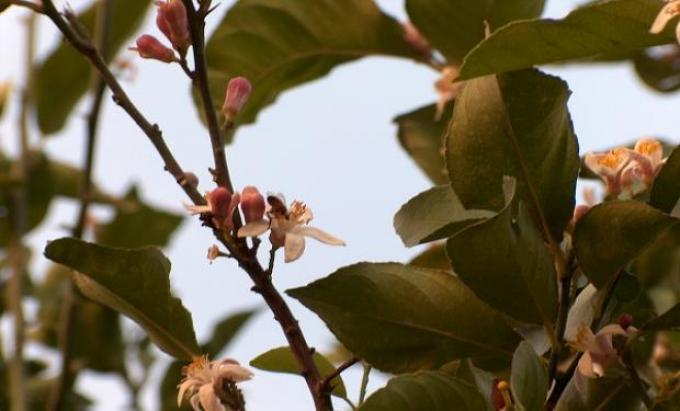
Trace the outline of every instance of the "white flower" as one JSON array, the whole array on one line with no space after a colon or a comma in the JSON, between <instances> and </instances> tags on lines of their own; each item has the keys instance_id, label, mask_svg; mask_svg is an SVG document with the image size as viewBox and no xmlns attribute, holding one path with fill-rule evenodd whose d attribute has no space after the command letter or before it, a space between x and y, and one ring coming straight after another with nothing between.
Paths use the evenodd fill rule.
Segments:
<instances>
[{"instance_id":1,"label":"white flower","mask_svg":"<svg viewBox=\"0 0 680 411\"><path fill-rule=\"evenodd\" d=\"M576 341L569 343L573 348L583 353L577 365L579 373L588 378L597 378L601 377L605 374L605 370L615 362L618 361L619 355L618 351L613 347L612 338L615 334L629 337L638 331L635 327L629 326L625 329L620 324L610 324L605 326L596 333L595 335L588 326L584 325L579 326L576 336Z\"/></svg>"},{"instance_id":2,"label":"white flower","mask_svg":"<svg viewBox=\"0 0 680 411\"><path fill-rule=\"evenodd\" d=\"M586 153L584 161L587 167L600 176L605 183L607 194L617 196L621 191L621 175L625 167L630 161L630 150L624 147L620 147L605 153L598 154L590 152Z\"/></svg>"},{"instance_id":3,"label":"white flower","mask_svg":"<svg viewBox=\"0 0 680 411\"><path fill-rule=\"evenodd\" d=\"M305 237L311 237L325 244L343 246L345 242L317 228L307 225L313 218L312 210L305 203L295 200L288 209L281 195L268 195L267 200L269 208L266 214L268 218L246 224L238 232L238 237L256 237L271 229L270 240L275 247L284 246L284 259L287 263L297 260L305 250Z\"/></svg>"},{"instance_id":4,"label":"white flower","mask_svg":"<svg viewBox=\"0 0 680 411\"><path fill-rule=\"evenodd\" d=\"M662 32L665 28L669 22L671 20L680 14L680 0L670 0L672 1L667 1L667 3L661 10L657 16L650 29L650 33L657 34ZM678 40L678 43L680 43L680 22L676 27L676 36Z\"/></svg>"},{"instance_id":5,"label":"white flower","mask_svg":"<svg viewBox=\"0 0 680 411\"><path fill-rule=\"evenodd\" d=\"M664 163L663 154L663 148L660 142L654 139L649 138L645 138L637 141L633 150L630 151L630 162L624 169L621 174L621 183L624 193L631 197L644 191L651 185L661 167Z\"/></svg>"},{"instance_id":6,"label":"white flower","mask_svg":"<svg viewBox=\"0 0 680 411\"><path fill-rule=\"evenodd\" d=\"M201 406L203 411L228 411L231 410L221 403L215 389L221 387L225 380L232 383L236 383L248 380L252 378L252 372L241 366L236 361L229 359L209 362L206 357L196 357L193 362L183 369L184 377L178 387L178 392L177 403L179 407L186 394L189 398L189 401L194 411L201 411Z\"/></svg>"}]
</instances>

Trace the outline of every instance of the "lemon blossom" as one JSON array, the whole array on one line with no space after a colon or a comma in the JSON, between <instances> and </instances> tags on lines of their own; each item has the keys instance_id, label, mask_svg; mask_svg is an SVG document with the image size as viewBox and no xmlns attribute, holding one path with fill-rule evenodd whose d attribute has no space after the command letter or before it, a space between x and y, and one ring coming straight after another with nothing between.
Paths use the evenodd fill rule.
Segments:
<instances>
[{"instance_id":1,"label":"lemon blossom","mask_svg":"<svg viewBox=\"0 0 680 411\"><path fill-rule=\"evenodd\" d=\"M671 20L680 14L680 0L670 0L672 1L667 1L667 3L661 10L657 16L650 29L650 33L657 34L662 32L665 28L669 22ZM676 27L676 36L678 40L678 43L680 43L680 22Z\"/></svg>"},{"instance_id":2,"label":"lemon blossom","mask_svg":"<svg viewBox=\"0 0 680 411\"><path fill-rule=\"evenodd\" d=\"M617 196L621 191L621 174L630 161L630 150L624 147L620 147L605 153L598 154L590 152L585 155L585 165L601 177L605 183L608 195Z\"/></svg>"},{"instance_id":3,"label":"lemon blossom","mask_svg":"<svg viewBox=\"0 0 680 411\"><path fill-rule=\"evenodd\" d=\"M654 139L649 138L645 138L637 141L633 150L630 151L630 162L623 170L621 176L621 184L625 192L632 196L645 190L650 186L664 162L663 155L663 148L660 142Z\"/></svg>"},{"instance_id":4,"label":"lemon blossom","mask_svg":"<svg viewBox=\"0 0 680 411\"><path fill-rule=\"evenodd\" d=\"M638 330L629 323L625 324L621 321L617 324L610 324L603 327L595 335L588 326L584 325L579 326L576 336L576 341L570 342L570 345L575 349L583 353L578 363L577 368L580 374L588 378L598 378L603 376L607 368L619 360L619 353L613 345L612 339L614 335L619 335L629 337L636 333Z\"/></svg>"},{"instance_id":5,"label":"lemon blossom","mask_svg":"<svg viewBox=\"0 0 680 411\"><path fill-rule=\"evenodd\" d=\"M177 403L179 407L185 396L189 396L189 401L194 411L230 411L231 408L222 404L216 391L222 388L225 382L234 384L251 379L253 375L251 371L239 365L237 361L230 359L226 359L219 361L209 361L205 356L195 358L193 362L183 369L184 378L178 386L178 392Z\"/></svg>"},{"instance_id":6,"label":"lemon blossom","mask_svg":"<svg viewBox=\"0 0 680 411\"><path fill-rule=\"evenodd\" d=\"M275 247L284 247L284 262L291 262L297 260L305 250L305 237L311 237L325 244L343 246L345 242L317 228L307 225L313 218L312 210L300 201L294 201L288 209L282 195L268 195L267 200L269 207L266 213L267 218L249 222L238 230L238 237L257 237L270 229L270 240Z\"/></svg>"},{"instance_id":7,"label":"lemon blossom","mask_svg":"<svg viewBox=\"0 0 680 411\"><path fill-rule=\"evenodd\" d=\"M191 215L203 214L207 214L211 215L213 224L218 228L231 230L233 226L233 214L237 207L240 201L240 197L239 193L232 194L225 188L219 187L205 194L206 205L191 205L185 204L185 207Z\"/></svg>"}]
</instances>

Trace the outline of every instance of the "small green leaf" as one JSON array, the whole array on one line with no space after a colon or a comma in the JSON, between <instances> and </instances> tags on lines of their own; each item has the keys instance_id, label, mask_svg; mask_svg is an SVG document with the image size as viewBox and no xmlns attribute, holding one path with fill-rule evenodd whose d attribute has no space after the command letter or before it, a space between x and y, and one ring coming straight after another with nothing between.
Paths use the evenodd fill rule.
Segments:
<instances>
[{"instance_id":1,"label":"small green leaf","mask_svg":"<svg viewBox=\"0 0 680 411\"><path fill-rule=\"evenodd\" d=\"M80 99L90 87L91 81L91 68L87 61L64 40L55 49L36 69L36 92L37 120L41 131L46 134L52 134L58 132L65 124L69 116ZM111 61L128 39L136 31L143 21L148 7L152 4L150 0L118 0L113 2L110 25L111 29L107 61ZM89 33L94 33L95 23L99 2L96 2L78 16L78 20Z\"/></svg>"},{"instance_id":2,"label":"small green leaf","mask_svg":"<svg viewBox=\"0 0 680 411\"><path fill-rule=\"evenodd\" d=\"M297 375L300 376L302 371L289 347L285 346L272 349L258 356L254 359L250 361L250 365L256 368L267 371ZM331 375L336 369L334 365L325 357L318 352L314 352L313 357L314 362L317 367L322 378ZM345 386L340 375L331 380L331 387L333 387L332 394L343 398L347 396Z\"/></svg>"},{"instance_id":3,"label":"small green leaf","mask_svg":"<svg viewBox=\"0 0 680 411\"><path fill-rule=\"evenodd\" d=\"M599 289L611 280L661 234L675 224L680 221L643 203L632 201L611 201L595 206L577 222L574 234L574 250L580 265L587 277Z\"/></svg>"},{"instance_id":4,"label":"small green leaf","mask_svg":"<svg viewBox=\"0 0 680 411\"><path fill-rule=\"evenodd\" d=\"M411 20L431 43L437 49L452 63L460 63L465 55L478 43L486 37L485 33L487 24L494 30L514 20L531 18L539 16L543 10L544 0L478 0L474 1L458 0L406 0L406 9Z\"/></svg>"},{"instance_id":5,"label":"small green leaf","mask_svg":"<svg viewBox=\"0 0 680 411\"><path fill-rule=\"evenodd\" d=\"M209 40L206 49L210 84L215 107L219 110L222 105L228 79L237 76L246 76L254 86L251 96L236 120L237 125L253 123L260 110L274 102L279 94L289 89L322 77L338 65L370 55L384 55L408 57L415 57L415 52L405 43L400 25L393 19L380 11L372 0L316 0L312 2L301 2L297 0L240 0L229 10Z\"/></svg>"},{"instance_id":6,"label":"small green leaf","mask_svg":"<svg viewBox=\"0 0 680 411\"><path fill-rule=\"evenodd\" d=\"M641 401L635 390L631 389L624 377L605 377L597 379L587 378L581 375L577 372L568 384L556 406L554 411L591 411L595 410L630 411L640 411L642 406Z\"/></svg>"},{"instance_id":7,"label":"small green leaf","mask_svg":"<svg viewBox=\"0 0 680 411\"><path fill-rule=\"evenodd\" d=\"M484 210L466 210L448 184L431 188L419 194L405 203L395 215L394 220L394 227L404 243L407 247L448 237L477 221L495 216L495 212Z\"/></svg>"},{"instance_id":8,"label":"small green leaf","mask_svg":"<svg viewBox=\"0 0 680 411\"><path fill-rule=\"evenodd\" d=\"M478 411L484 409L485 403L480 393L471 385L442 372L431 371L399 376L390 379L385 387L380 389L370 396L363 405L359 407L359 411L450 411L454 409L458 411Z\"/></svg>"},{"instance_id":9,"label":"small green leaf","mask_svg":"<svg viewBox=\"0 0 680 411\"><path fill-rule=\"evenodd\" d=\"M442 118L436 120L436 105L432 104L398 116L392 121L398 125L397 135L402 148L406 151L424 173L436 184L444 184L448 182L443 155L443 136L452 114L453 104L448 104L445 108Z\"/></svg>"},{"instance_id":10,"label":"small green leaf","mask_svg":"<svg viewBox=\"0 0 680 411\"><path fill-rule=\"evenodd\" d=\"M512 365L512 371L510 383L513 396L515 400L518 411L527 411L542 410L547 396L548 388L548 373L541 359L536 353L530 344L526 342L521 342L513 356Z\"/></svg>"},{"instance_id":11,"label":"small green leaf","mask_svg":"<svg viewBox=\"0 0 680 411\"><path fill-rule=\"evenodd\" d=\"M552 324L555 318L557 303L557 285L553 259L540 233L533 223L524 203L511 202L496 216L485 221L472 225L447 240L447 254L457 275L479 298L498 310L520 321L542 324ZM512 208L518 208L515 216Z\"/></svg>"},{"instance_id":12,"label":"small green leaf","mask_svg":"<svg viewBox=\"0 0 680 411\"><path fill-rule=\"evenodd\" d=\"M52 261L65 265L74 271L74 280L80 291L89 298L124 314L141 326L148 334L151 340L165 352L179 359L190 360L199 354L199 349L194 332L191 315L182 304L180 300L171 294L169 278L170 262L158 249L152 247L129 250L106 247L71 238L63 238L49 243L45 250L45 256Z\"/></svg>"},{"instance_id":13,"label":"small green leaf","mask_svg":"<svg viewBox=\"0 0 680 411\"><path fill-rule=\"evenodd\" d=\"M660 35L649 34L649 30L663 3L657 0L612 0L593 3L576 9L563 19L557 20L550 19L521 21L512 23L496 31L477 46L466 56L461 68L460 79L469 79L489 74L498 73L527 68L538 65L575 60L591 59L631 53L643 48L674 42L673 30L670 29Z\"/></svg>"},{"instance_id":14,"label":"small green leaf","mask_svg":"<svg viewBox=\"0 0 680 411\"><path fill-rule=\"evenodd\" d=\"M667 213L671 213L680 199L680 147L676 147L672 152L661 169L655 180L651 191L650 204L658 209Z\"/></svg>"},{"instance_id":15,"label":"small green leaf","mask_svg":"<svg viewBox=\"0 0 680 411\"><path fill-rule=\"evenodd\" d=\"M664 313L657 317L649 321L642 326L642 330L647 331L661 330L680 329L680 304L677 304Z\"/></svg>"},{"instance_id":16,"label":"small green leaf","mask_svg":"<svg viewBox=\"0 0 680 411\"><path fill-rule=\"evenodd\" d=\"M570 93L564 81L535 70L527 70L499 76L489 76L469 81L456 101L453 118L447 134L447 165L453 189L465 207L498 211L506 204L500 183L506 175L517 178L519 198L528 206L533 217L540 209L555 242L560 240L573 212L576 180L579 167L578 147L567 108L567 100Z\"/></svg>"},{"instance_id":17,"label":"small green leaf","mask_svg":"<svg viewBox=\"0 0 680 411\"><path fill-rule=\"evenodd\" d=\"M360 263L342 268L329 276L302 287L286 292L321 317L336 336L350 351L380 369L396 373L437 368L453 360L469 357L481 357L509 361L519 338L498 314L482 302L455 277L449 273L392 263Z\"/></svg>"},{"instance_id":18,"label":"small green leaf","mask_svg":"<svg viewBox=\"0 0 680 411\"><path fill-rule=\"evenodd\" d=\"M156 209L144 204L140 200L136 187L132 186L125 197L126 206L119 207L116 215L110 222L97 226L95 231L97 242L103 244L114 247L135 248L145 246L157 246L162 247L167 245L171 236L181 224L183 216Z\"/></svg>"}]
</instances>

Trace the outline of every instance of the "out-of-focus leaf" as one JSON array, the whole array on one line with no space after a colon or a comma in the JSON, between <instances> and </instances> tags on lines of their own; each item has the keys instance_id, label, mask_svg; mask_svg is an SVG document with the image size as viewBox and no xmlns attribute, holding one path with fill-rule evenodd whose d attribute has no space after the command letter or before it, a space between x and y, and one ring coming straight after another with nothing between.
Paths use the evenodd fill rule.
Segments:
<instances>
[{"instance_id":1,"label":"out-of-focus leaf","mask_svg":"<svg viewBox=\"0 0 680 411\"><path fill-rule=\"evenodd\" d=\"M448 237L477 221L495 216L495 212L484 210L466 210L459 199L448 184L431 188L417 195L404 204L394 216L394 227L406 246L411 246Z\"/></svg>"},{"instance_id":2,"label":"out-of-focus leaf","mask_svg":"<svg viewBox=\"0 0 680 411\"><path fill-rule=\"evenodd\" d=\"M445 244L435 244L429 247L424 251L412 259L408 264L419 267L439 270L444 271L450 271L451 269L449 260L446 254Z\"/></svg>"},{"instance_id":3,"label":"out-of-focus leaf","mask_svg":"<svg viewBox=\"0 0 680 411\"><path fill-rule=\"evenodd\" d=\"M636 72L641 80L648 86L657 91L667 93L680 89L680 49L677 44L667 46L643 50L635 54L633 61Z\"/></svg>"},{"instance_id":4,"label":"out-of-focus leaf","mask_svg":"<svg viewBox=\"0 0 680 411\"><path fill-rule=\"evenodd\" d=\"M83 171L69 164L53 160L49 160L48 165L55 195L75 199L80 199L80 193L83 176ZM91 201L98 203L119 206L124 205L115 197L105 192L94 183L91 189Z\"/></svg>"},{"instance_id":5,"label":"out-of-focus leaf","mask_svg":"<svg viewBox=\"0 0 680 411\"><path fill-rule=\"evenodd\" d=\"M541 410L547 396L548 388L548 373L541 359L536 353L530 344L526 342L521 342L513 356L512 365L512 374L510 382L513 396L515 400L518 411L528 411Z\"/></svg>"},{"instance_id":6,"label":"out-of-focus leaf","mask_svg":"<svg viewBox=\"0 0 680 411\"><path fill-rule=\"evenodd\" d=\"M455 277L449 273L393 263L361 263L341 268L329 276L302 287L286 291L321 317L340 341L352 352L380 369L396 373L438 368L451 361L467 357L479 357L509 360L519 339L498 313L482 302Z\"/></svg>"},{"instance_id":7,"label":"out-of-focus leaf","mask_svg":"<svg viewBox=\"0 0 680 411\"><path fill-rule=\"evenodd\" d=\"M447 183L448 179L443 154L443 136L452 114L453 104L448 104L445 108L443 117L436 120L436 105L432 104L398 116L392 121L398 125L397 135L401 145L418 166L430 179L433 183L438 185Z\"/></svg>"},{"instance_id":8,"label":"out-of-focus leaf","mask_svg":"<svg viewBox=\"0 0 680 411\"><path fill-rule=\"evenodd\" d=\"M670 26L662 35L649 34L649 30L663 3L657 0L612 0L590 4L575 10L563 19L556 20L551 19L520 21L512 23L498 30L483 41L466 56L460 74L460 79L468 79L489 74L506 72L544 64L562 62L570 60L583 60L632 53L643 48L675 42L674 32Z\"/></svg>"},{"instance_id":9,"label":"out-of-focus leaf","mask_svg":"<svg viewBox=\"0 0 680 411\"><path fill-rule=\"evenodd\" d=\"M660 234L653 243L639 254L632 264L630 271L636 275L639 279L643 288L648 289L656 287L666 288L670 292L675 292L680 298L680 264L677 263L680 261L680 225L674 225L674 226Z\"/></svg>"},{"instance_id":10,"label":"out-of-focus leaf","mask_svg":"<svg viewBox=\"0 0 680 411\"><path fill-rule=\"evenodd\" d=\"M250 365L259 369L273 372L300 375L302 372L289 346L275 348L260 355L250 361ZM336 368L331 362L318 352L314 352L313 357L314 362L323 378L335 372ZM341 376L338 376L331 381L331 387L333 387L332 394L341 397L346 397L347 393L343 382Z\"/></svg>"},{"instance_id":11,"label":"out-of-focus leaf","mask_svg":"<svg viewBox=\"0 0 680 411\"><path fill-rule=\"evenodd\" d=\"M125 196L125 202L129 205L118 208L116 216L111 221L96 228L96 234L97 242L103 244L114 247L120 247L133 248L153 245L161 247L167 245L171 236L178 227L182 221L183 217L179 215L155 209L142 203L135 187L132 187Z\"/></svg>"},{"instance_id":12,"label":"out-of-focus leaf","mask_svg":"<svg viewBox=\"0 0 680 411\"><path fill-rule=\"evenodd\" d=\"M447 240L447 252L454 270L458 276L479 298L498 310L520 321L538 324L552 324L555 318L557 303L557 285L553 259L543 240L541 233L533 223L523 202L510 201L498 215L485 221L472 225ZM515 214L513 208L518 209Z\"/></svg>"},{"instance_id":13,"label":"out-of-focus leaf","mask_svg":"<svg viewBox=\"0 0 680 411\"><path fill-rule=\"evenodd\" d=\"M591 411L595 410L640 411L642 406L641 401L635 390L631 389L623 377L607 377L596 379L589 379L576 372L564 391L561 396L555 408L555 411Z\"/></svg>"},{"instance_id":14,"label":"out-of-focus leaf","mask_svg":"<svg viewBox=\"0 0 680 411\"><path fill-rule=\"evenodd\" d=\"M680 147L676 147L668 158L655 179L650 196L650 204L655 207L667 213L671 213L680 199Z\"/></svg>"},{"instance_id":15,"label":"out-of-focus leaf","mask_svg":"<svg viewBox=\"0 0 680 411\"><path fill-rule=\"evenodd\" d=\"M669 310L657 317L649 321L643 325L642 330L648 331L659 330L665 330L676 329L680 328L680 304L677 304Z\"/></svg>"},{"instance_id":16,"label":"out-of-focus leaf","mask_svg":"<svg viewBox=\"0 0 680 411\"><path fill-rule=\"evenodd\" d=\"M487 411L496 411L496 408L492 401L492 388L496 377L492 374L474 366L470 360L462 360L455 374L455 377L460 380L467 382L475 387L482 396L485 401Z\"/></svg>"},{"instance_id":17,"label":"out-of-focus leaf","mask_svg":"<svg viewBox=\"0 0 680 411\"><path fill-rule=\"evenodd\" d=\"M544 6L544 0L479 0L475 1L457 0L406 0L406 6L408 14L413 23L430 42L438 50L453 64L460 64L466 54L476 45L486 37L487 24L492 31L514 20L532 18L540 16Z\"/></svg>"},{"instance_id":18,"label":"out-of-focus leaf","mask_svg":"<svg viewBox=\"0 0 680 411\"><path fill-rule=\"evenodd\" d=\"M587 277L596 287L600 288L606 284L661 234L675 224L680 221L643 203L632 201L611 201L595 206L578 221L574 233L574 250L580 265Z\"/></svg>"},{"instance_id":19,"label":"out-of-focus leaf","mask_svg":"<svg viewBox=\"0 0 680 411\"><path fill-rule=\"evenodd\" d=\"M449 411L453 409L460 411L479 411L484 409L485 403L480 393L471 385L442 372L430 371L393 377L385 387L380 389L370 396L358 411Z\"/></svg>"},{"instance_id":20,"label":"out-of-focus leaf","mask_svg":"<svg viewBox=\"0 0 680 411\"><path fill-rule=\"evenodd\" d=\"M254 122L259 111L274 102L283 91L324 76L337 65L371 55L386 55L416 58L416 53L405 43L400 25L378 9L372 0L316 0L312 2L301 2L297 0L241 0L230 9L209 40L206 51L214 106L219 109L222 105L228 79L237 76L246 76L254 86L251 96L236 120L237 124L248 124Z\"/></svg>"},{"instance_id":21,"label":"out-of-focus leaf","mask_svg":"<svg viewBox=\"0 0 680 411\"><path fill-rule=\"evenodd\" d=\"M36 379L28 380L26 387L26 397L27 401L26 406L28 411L43 411L48 409L50 395L57 381L56 378L44 379ZM63 410L74 411L86 411L91 409L92 405L92 400L79 393L70 391L65 394L63 406ZM12 409L8 407L7 409Z\"/></svg>"},{"instance_id":22,"label":"out-of-focus leaf","mask_svg":"<svg viewBox=\"0 0 680 411\"><path fill-rule=\"evenodd\" d=\"M44 134L52 134L59 131L63 127L74 108L82 96L86 93L90 86L92 72L89 63L73 49L66 41L62 40L55 50L36 68L36 100L38 125ZM117 0L112 3L109 43L107 48L109 52L106 57L107 61L111 61L129 38L138 28L143 21L151 0ZM98 2L95 3L78 16L78 20L86 30L93 34L96 20Z\"/></svg>"},{"instance_id":23,"label":"out-of-focus leaf","mask_svg":"<svg viewBox=\"0 0 680 411\"><path fill-rule=\"evenodd\" d=\"M74 308L73 327L71 354L72 358L86 368L102 372L122 372L124 368L124 346L118 313L109 308L88 300L77 298ZM36 297L40 304L38 314L39 325L35 331L31 333L33 338L49 346L57 348L58 344L58 337L62 315L63 297L71 277L69 268L54 264L48 271L42 283L36 287Z\"/></svg>"},{"instance_id":24,"label":"out-of-focus leaf","mask_svg":"<svg viewBox=\"0 0 680 411\"><path fill-rule=\"evenodd\" d=\"M131 318L145 330L152 341L167 353L179 359L190 360L199 354L199 349L194 332L191 315L182 304L180 300L171 294L169 278L170 262L157 248L150 247L132 250L117 249L98 245L71 238L63 238L49 243L45 250L45 256L51 260L64 265L74 270L74 280L79 289L85 296L110 307Z\"/></svg>"}]
</instances>

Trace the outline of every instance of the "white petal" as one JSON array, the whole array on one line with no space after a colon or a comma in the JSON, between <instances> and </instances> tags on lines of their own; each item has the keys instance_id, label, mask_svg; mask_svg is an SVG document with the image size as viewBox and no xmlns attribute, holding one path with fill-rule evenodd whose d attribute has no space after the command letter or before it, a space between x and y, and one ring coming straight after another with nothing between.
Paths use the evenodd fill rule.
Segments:
<instances>
[{"instance_id":1,"label":"white petal","mask_svg":"<svg viewBox=\"0 0 680 411\"><path fill-rule=\"evenodd\" d=\"M179 387L177 400L177 404L178 408L180 407L183 399L187 390L191 387L192 383L190 380L186 380L180 384Z\"/></svg>"},{"instance_id":2,"label":"white petal","mask_svg":"<svg viewBox=\"0 0 680 411\"><path fill-rule=\"evenodd\" d=\"M219 367L219 377L224 378L236 383L252 379L253 374L251 371L237 364L227 363L223 364Z\"/></svg>"},{"instance_id":3,"label":"white petal","mask_svg":"<svg viewBox=\"0 0 680 411\"><path fill-rule=\"evenodd\" d=\"M579 360L578 365L578 369L579 373L588 378L597 378L598 376L593 370L593 362L589 352L586 351Z\"/></svg>"},{"instance_id":4,"label":"white petal","mask_svg":"<svg viewBox=\"0 0 680 411\"><path fill-rule=\"evenodd\" d=\"M616 324L610 324L601 328L597 333L596 337L600 337L602 335L624 335L628 334L626 332L620 325Z\"/></svg>"},{"instance_id":5,"label":"white petal","mask_svg":"<svg viewBox=\"0 0 680 411\"><path fill-rule=\"evenodd\" d=\"M214 389L212 384L208 384L202 386L199 390L198 395L200 399L200 403L204 411L226 411L225 408L215 394Z\"/></svg>"},{"instance_id":6,"label":"white petal","mask_svg":"<svg viewBox=\"0 0 680 411\"><path fill-rule=\"evenodd\" d=\"M208 205L193 205L185 203L183 204L185 208L191 215L195 215L199 214L208 213L212 211L210 206Z\"/></svg>"},{"instance_id":7,"label":"white petal","mask_svg":"<svg viewBox=\"0 0 680 411\"><path fill-rule=\"evenodd\" d=\"M680 6L680 1L675 0L666 4L661 10L657 16L650 29L650 33L658 34L662 32L670 20L677 16L680 12L679 10Z\"/></svg>"},{"instance_id":8,"label":"white petal","mask_svg":"<svg viewBox=\"0 0 680 411\"><path fill-rule=\"evenodd\" d=\"M331 245L344 246L345 242L320 229L314 227L308 226L296 226L291 232L313 238L323 243Z\"/></svg>"},{"instance_id":9,"label":"white petal","mask_svg":"<svg viewBox=\"0 0 680 411\"><path fill-rule=\"evenodd\" d=\"M305 247L305 240L303 236L291 233L286 234L284 250L284 261L287 263L297 260L301 256L304 251Z\"/></svg>"},{"instance_id":10,"label":"white petal","mask_svg":"<svg viewBox=\"0 0 680 411\"><path fill-rule=\"evenodd\" d=\"M263 219L263 220L251 222L246 224L238 230L238 238L251 237L256 237L262 234L268 230L270 225L268 221Z\"/></svg>"}]
</instances>

